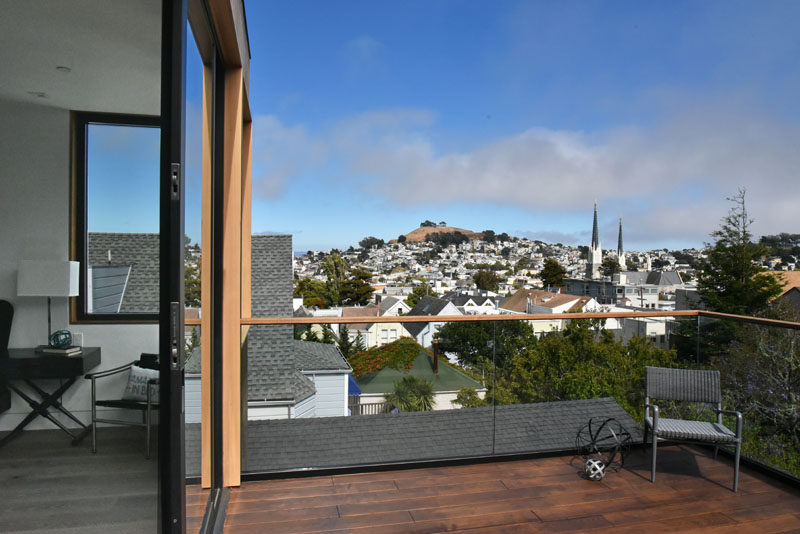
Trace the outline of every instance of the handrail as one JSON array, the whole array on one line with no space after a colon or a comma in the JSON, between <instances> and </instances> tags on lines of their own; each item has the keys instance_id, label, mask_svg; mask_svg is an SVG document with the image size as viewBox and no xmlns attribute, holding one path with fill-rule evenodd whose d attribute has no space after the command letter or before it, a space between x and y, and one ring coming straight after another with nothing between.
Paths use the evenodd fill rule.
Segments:
<instances>
[{"instance_id":1,"label":"handrail","mask_svg":"<svg viewBox=\"0 0 800 534\"><path fill-rule=\"evenodd\" d=\"M340 317L273 317L241 318L241 325L277 325L342 324L375 323L417 323L440 322L480 322L503 321L538 320L589 319L602 319L628 317L657 317L696 316L699 312L688 310L680 311L658 311L642 313L633 312L579 313L535 314L468 315L428 316L384 316Z\"/></svg>"},{"instance_id":2,"label":"handrail","mask_svg":"<svg viewBox=\"0 0 800 534\"><path fill-rule=\"evenodd\" d=\"M323 317L253 317L240 319L240 325L300 325L323 324L398 323L460 322L512 321L527 320L553 321L558 320L589 319L672 317L704 317L800 330L800 322L795 322L698 310L675 310L671 311L600 312L543 314L462 315L456 316L399 316ZM200 326L201 319L185 319L185 326Z\"/></svg>"}]
</instances>

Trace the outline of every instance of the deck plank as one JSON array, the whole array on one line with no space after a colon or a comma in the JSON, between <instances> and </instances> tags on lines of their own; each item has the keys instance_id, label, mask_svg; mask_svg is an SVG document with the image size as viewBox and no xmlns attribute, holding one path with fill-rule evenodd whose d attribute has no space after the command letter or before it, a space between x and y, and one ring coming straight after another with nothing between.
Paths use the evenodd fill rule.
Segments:
<instances>
[{"instance_id":1,"label":"deck plank","mask_svg":"<svg viewBox=\"0 0 800 534\"><path fill-rule=\"evenodd\" d=\"M667 446L659 454L659 473L655 484L649 481L649 451L635 451L629 455L625 468L608 474L601 482L586 481L579 476L581 461L571 456L367 473L279 481L249 482L231 493L225 531L235 534L254 532L374 532L379 533L488 532L531 533L564 532L630 533L648 531L715 533L733 530L745 532L779 532L800 529L800 491L743 468L738 493L731 492L732 467L726 459L715 460L704 450L683 446Z\"/></svg>"}]
</instances>

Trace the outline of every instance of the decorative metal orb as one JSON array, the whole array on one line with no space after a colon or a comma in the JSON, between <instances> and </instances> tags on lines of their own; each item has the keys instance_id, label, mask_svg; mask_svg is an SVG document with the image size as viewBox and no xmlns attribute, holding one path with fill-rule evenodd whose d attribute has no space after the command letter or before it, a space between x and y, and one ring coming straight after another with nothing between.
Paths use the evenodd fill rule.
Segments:
<instances>
[{"instance_id":1,"label":"decorative metal orb","mask_svg":"<svg viewBox=\"0 0 800 534\"><path fill-rule=\"evenodd\" d=\"M68 330L58 330L50 335L49 341L49 345L54 348L58 348L63 349L71 347L73 341L71 332Z\"/></svg>"},{"instance_id":2,"label":"decorative metal orb","mask_svg":"<svg viewBox=\"0 0 800 534\"><path fill-rule=\"evenodd\" d=\"M587 478L597 481L601 480L605 475L605 469L606 465L603 461L594 459L588 459L585 465L584 472Z\"/></svg>"},{"instance_id":3,"label":"decorative metal orb","mask_svg":"<svg viewBox=\"0 0 800 534\"><path fill-rule=\"evenodd\" d=\"M583 475L590 480L601 480L607 472L607 468L616 471L622 467L624 460L624 455L630 446L631 440L630 433L614 418L593 417L579 430L576 436L576 453L585 460Z\"/></svg>"}]
</instances>

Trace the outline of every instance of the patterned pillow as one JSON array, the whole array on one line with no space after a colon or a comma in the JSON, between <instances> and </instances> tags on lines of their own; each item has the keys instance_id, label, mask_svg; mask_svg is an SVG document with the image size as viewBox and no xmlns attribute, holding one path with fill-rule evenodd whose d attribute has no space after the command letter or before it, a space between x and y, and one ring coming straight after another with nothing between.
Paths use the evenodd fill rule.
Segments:
<instances>
[{"instance_id":1,"label":"patterned pillow","mask_svg":"<svg viewBox=\"0 0 800 534\"><path fill-rule=\"evenodd\" d=\"M123 400L133 400L146 402L147 398L148 379L159 379L159 371L155 370L142 368L134 364L130 369L130 375L123 396ZM159 400L158 391L158 385L154 385L150 387L151 391L151 401L157 404Z\"/></svg>"}]
</instances>

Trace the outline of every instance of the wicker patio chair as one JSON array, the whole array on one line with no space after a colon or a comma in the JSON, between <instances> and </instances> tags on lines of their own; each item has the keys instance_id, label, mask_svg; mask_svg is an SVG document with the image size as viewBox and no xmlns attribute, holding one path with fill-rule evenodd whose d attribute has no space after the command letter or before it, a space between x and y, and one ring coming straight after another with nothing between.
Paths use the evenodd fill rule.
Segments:
<instances>
[{"instance_id":1,"label":"wicker patio chair","mask_svg":"<svg viewBox=\"0 0 800 534\"><path fill-rule=\"evenodd\" d=\"M648 433L652 434L651 482L655 482L656 470L657 442L661 440L701 443L709 443L715 445L715 458L720 444L735 444L734 476L733 491L738 491L739 465L742 437L742 415L739 411L722 410L720 380L719 371L694 370L648 367L646 369L646 389L643 444L647 443ZM713 405L716 416L716 422L660 418L658 406L650 402L653 398L661 400L708 403ZM735 433L722 424L722 415L731 415L736 417L736 429Z\"/></svg>"}]
</instances>

